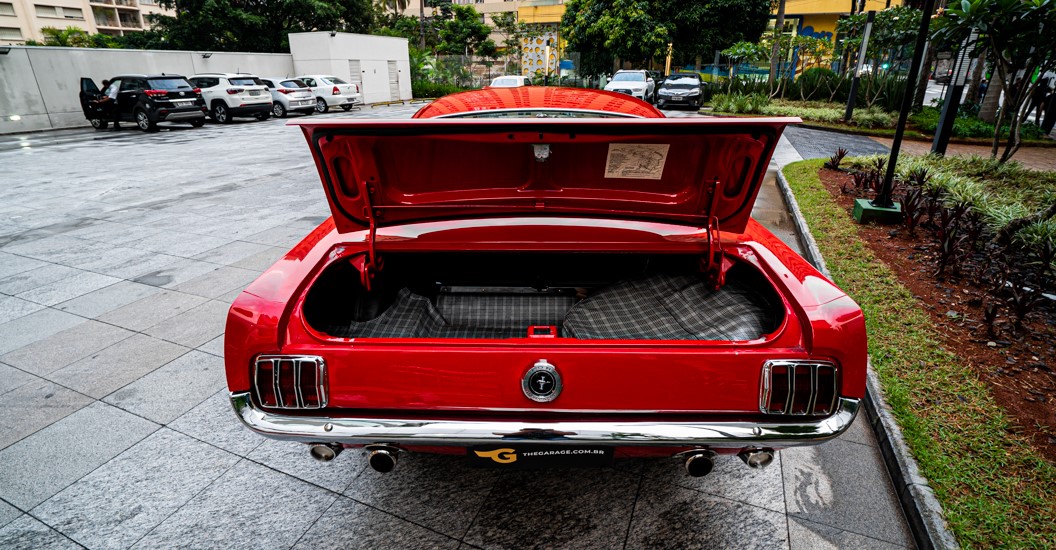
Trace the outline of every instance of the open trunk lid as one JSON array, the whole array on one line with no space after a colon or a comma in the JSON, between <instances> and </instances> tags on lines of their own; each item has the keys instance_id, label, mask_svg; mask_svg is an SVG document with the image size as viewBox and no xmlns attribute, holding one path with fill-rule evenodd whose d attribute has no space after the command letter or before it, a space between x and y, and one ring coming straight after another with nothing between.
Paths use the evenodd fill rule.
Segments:
<instances>
[{"instance_id":1,"label":"open trunk lid","mask_svg":"<svg viewBox=\"0 0 1056 550\"><path fill-rule=\"evenodd\" d=\"M691 119L424 119L392 121L333 120L299 123L313 152L338 231L342 233L418 221L493 216L579 216L657 220L742 233L777 142L785 125L801 122L796 118L727 119L695 118Z\"/></svg>"}]
</instances>

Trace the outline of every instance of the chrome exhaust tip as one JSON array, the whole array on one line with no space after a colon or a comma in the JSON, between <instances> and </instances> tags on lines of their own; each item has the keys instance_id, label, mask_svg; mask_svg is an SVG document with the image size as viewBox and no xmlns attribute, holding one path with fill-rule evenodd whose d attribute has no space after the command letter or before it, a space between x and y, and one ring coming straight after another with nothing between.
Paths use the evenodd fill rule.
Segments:
<instances>
[{"instance_id":1,"label":"chrome exhaust tip","mask_svg":"<svg viewBox=\"0 0 1056 550\"><path fill-rule=\"evenodd\" d=\"M684 464L687 474L693 477L701 477L710 473L714 467L714 459L715 453L710 451L704 451L700 452L694 452L686 456Z\"/></svg>"},{"instance_id":2,"label":"chrome exhaust tip","mask_svg":"<svg viewBox=\"0 0 1056 550\"><path fill-rule=\"evenodd\" d=\"M770 465L774 459L774 451L767 449L755 449L757 450L743 451L737 455L746 465L753 469L761 469Z\"/></svg>"},{"instance_id":3,"label":"chrome exhaust tip","mask_svg":"<svg viewBox=\"0 0 1056 550\"><path fill-rule=\"evenodd\" d=\"M344 449L338 445L325 444L319 443L310 445L310 456L320 462L328 462L334 459Z\"/></svg>"},{"instance_id":4,"label":"chrome exhaust tip","mask_svg":"<svg viewBox=\"0 0 1056 550\"><path fill-rule=\"evenodd\" d=\"M389 473L395 468L397 461L397 452L393 449L374 449L369 451L368 459L368 463L372 469L380 473Z\"/></svg>"}]
</instances>

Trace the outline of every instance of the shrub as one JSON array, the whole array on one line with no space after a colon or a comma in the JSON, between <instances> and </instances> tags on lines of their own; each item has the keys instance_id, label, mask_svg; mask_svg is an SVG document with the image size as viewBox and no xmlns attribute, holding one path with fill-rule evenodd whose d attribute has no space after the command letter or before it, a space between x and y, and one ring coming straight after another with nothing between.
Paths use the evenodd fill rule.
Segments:
<instances>
[{"instance_id":1,"label":"shrub","mask_svg":"<svg viewBox=\"0 0 1056 550\"><path fill-rule=\"evenodd\" d=\"M412 96L415 98L436 98L466 90L465 89L452 84L436 83L424 80L412 81Z\"/></svg>"}]
</instances>

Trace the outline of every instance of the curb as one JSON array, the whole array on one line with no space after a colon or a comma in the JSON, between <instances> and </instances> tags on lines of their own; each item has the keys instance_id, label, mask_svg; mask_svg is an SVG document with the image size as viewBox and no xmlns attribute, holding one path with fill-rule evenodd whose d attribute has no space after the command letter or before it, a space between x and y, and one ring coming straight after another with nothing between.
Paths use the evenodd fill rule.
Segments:
<instances>
[{"instance_id":1,"label":"curb","mask_svg":"<svg viewBox=\"0 0 1056 550\"><path fill-rule=\"evenodd\" d=\"M941 505L935 496L926 479L921 473L886 402L880 381L870 363L867 373L867 388L864 407L878 442L879 448L917 546L923 549L945 549L960 548L955 538L946 526ZM777 173L777 182L805 252L805 258L829 279L831 277L816 242L805 221L781 169Z\"/></svg>"}]
</instances>

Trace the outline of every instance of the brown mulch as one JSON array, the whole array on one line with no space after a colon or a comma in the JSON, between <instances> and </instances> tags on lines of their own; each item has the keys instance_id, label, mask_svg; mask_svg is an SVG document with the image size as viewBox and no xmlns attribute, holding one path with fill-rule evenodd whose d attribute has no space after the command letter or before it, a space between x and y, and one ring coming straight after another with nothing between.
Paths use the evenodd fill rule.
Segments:
<instances>
[{"instance_id":1,"label":"brown mulch","mask_svg":"<svg viewBox=\"0 0 1056 550\"><path fill-rule=\"evenodd\" d=\"M997 331L991 336L982 321L984 290L965 277L959 278L947 276L943 281L934 277L939 244L928 229L918 227L915 236L908 235L904 226L880 226L871 224L858 226L858 234L876 256L886 263L929 313L944 341L945 347L963 360L990 389L991 394L1013 419L1013 431L1029 435L1040 452L1051 460L1056 460L1056 325L1056 306L1050 301L1027 317L1023 330L1016 334L1004 310L995 324ZM850 214L856 197L842 192L841 187L853 188L849 174L824 168L819 173L821 181L838 203Z\"/></svg>"}]
</instances>

